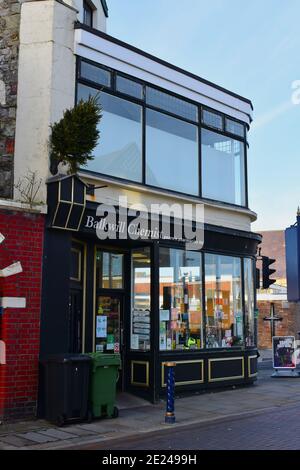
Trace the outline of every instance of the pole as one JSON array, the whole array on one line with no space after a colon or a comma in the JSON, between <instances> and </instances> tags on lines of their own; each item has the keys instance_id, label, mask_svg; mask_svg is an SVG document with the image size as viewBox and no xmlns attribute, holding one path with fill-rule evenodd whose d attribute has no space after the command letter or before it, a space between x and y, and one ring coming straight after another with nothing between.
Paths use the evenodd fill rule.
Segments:
<instances>
[{"instance_id":1,"label":"pole","mask_svg":"<svg viewBox=\"0 0 300 470\"><path fill-rule=\"evenodd\" d=\"M170 424L174 424L175 422L174 403L175 381L175 377L174 368L177 364L174 362L167 362L165 365L167 372L167 400L166 404L165 423Z\"/></svg>"}]
</instances>

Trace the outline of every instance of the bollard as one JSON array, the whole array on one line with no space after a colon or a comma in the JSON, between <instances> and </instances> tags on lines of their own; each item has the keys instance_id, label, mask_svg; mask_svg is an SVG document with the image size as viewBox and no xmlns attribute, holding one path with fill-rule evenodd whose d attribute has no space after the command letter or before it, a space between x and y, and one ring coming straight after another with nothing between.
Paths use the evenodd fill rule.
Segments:
<instances>
[{"instance_id":1,"label":"bollard","mask_svg":"<svg viewBox=\"0 0 300 470\"><path fill-rule=\"evenodd\" d=\"M165 366L167 370L167 401L166 406L165 423L170 424L174 424L175 422L174 403L175 381L175 377L174 368L177 364L174 362L166 362Z\"/></svg>"}]
</instances>

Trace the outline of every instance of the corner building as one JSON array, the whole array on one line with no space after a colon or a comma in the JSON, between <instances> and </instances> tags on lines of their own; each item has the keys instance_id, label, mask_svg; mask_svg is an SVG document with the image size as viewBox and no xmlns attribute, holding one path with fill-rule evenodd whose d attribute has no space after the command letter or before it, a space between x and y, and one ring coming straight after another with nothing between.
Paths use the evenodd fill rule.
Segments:
<instances>
[{"instance_id":1,"label":"corner building","mask_svg":"<svg viewBox=\"0 0 300 470\"><path fill-rule=\"evenodd\" d=\"M122 368L118 385L119 389L156 401L165 392L166 380L164 363L171 360L176 362L176 387L178 393L241 384L250 384L256 379L257 361L255 308L255 255L260 236L251 232L251 223L257 216L248 206L247 171L247 133L251 124L252 104L246 99L106 34L105 25L108 13L106 2L59 1L47 0L43 2L29 2L22 5L18 106L16 137L15 174L22 174L25 164L38 172L46 183L41 189L48 205L44 238L40 355L69 352L121 352ZM143 204L148 211L139 215L148 219L152 204L204 206L204 244L201 250L187 250L185 237L173 237L178 219L172 218L171 237L146 240L142 237L99 240L96 227L101 221L96 209L102 204L112 206L120 214L119 196L126 196L129 204ZM101 134L93 160L75 176L51 175L46 143L49 135L49 125L61 117L63 110L98 93L102 109ZM38 91L30 101L29 84ZM156 214L160 225L165 214ZM128 214L128 225L133 216Z\"/></svg>"}]
</instances>

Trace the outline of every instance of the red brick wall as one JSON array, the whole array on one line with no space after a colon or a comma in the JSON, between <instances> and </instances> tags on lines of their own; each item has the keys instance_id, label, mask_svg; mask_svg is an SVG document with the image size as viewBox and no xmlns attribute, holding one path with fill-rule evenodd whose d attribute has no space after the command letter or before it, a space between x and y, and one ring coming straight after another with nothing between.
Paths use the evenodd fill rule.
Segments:
<instances>
[{"instance_id":1,"label":"red brick wall","mask_svg":"<svg viewBox=\"0 0 300 470\"><path fill-rule=\"evenodd\" d=\"M23 273L3 279L0 285L0 296L26 297L26 309L6 309L0 320L0 337L6 344L6 365L0 365L0 419L12 419L35 415L36 410L38 383L38 364L40 333L40 314L41 292L42 258L44 223L44 215L14 211L0 210L0 232L7 238L0 246L0 268L6 267L14 262L20 261L23 268Z\"/></svg>"},{"instance_id":2,"label":"red brick wall","mask_svg":"<svg viewBox=\"0 0 300 470\"><path fill-rule=\"evenodd\" d=\"M277 322L275 329L275 334L279 336L283 335L284 336L288 335L295 336L298 340L298 331L300 331L300 303L281 301L274 301L275 309L275 314L283 319L281 322ZM270 323L263 320L264 317L269 317L270 315L271 302L267 301L258 301L259 316L258 323L258 347L262 349L269 349L272 347L271 338Z\"/></svg>"}]
</instances>

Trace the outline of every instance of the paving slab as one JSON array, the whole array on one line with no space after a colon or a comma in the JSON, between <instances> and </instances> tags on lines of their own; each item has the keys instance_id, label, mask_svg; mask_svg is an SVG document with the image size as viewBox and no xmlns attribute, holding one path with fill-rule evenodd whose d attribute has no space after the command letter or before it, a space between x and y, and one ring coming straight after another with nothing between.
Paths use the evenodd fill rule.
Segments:
<instances>
[{"instance_id":1,"label":"paving slab","mask_svg":"<svg viewBox=\"0 0 300 470\"><path fill-rule=\"evenodd\" d=\"M28 441L33 441L29 444L37 443L41 443L52 442L59 440L58 439L50 436L46 436L37 432L29 432L27 433L18 435L18 437L24 438L30 440Z\"/></svg>"},{"instance_id":2,"label":"paving slab","mask_svg":"<svg viewBox=\"0 0 300 470\"><path fill-rule=\"evenodd\" d=\"M5 444L11 445L11 446L19 448L22 447L27 446L33 443L32 441L12 434L13 435L1 436L0 444L1 442L5 447Z\"/></svg>"},{"instance_id":3,"label":"paving slab","mask_svg":"<svg viewBox=\"0 0 300 470\"><path fill-rule=\"evenodd\" d=\"M85 429L79 426L66 426L65 428L66 432L70 432L71 434L75 434L76 436L83 437L88 436L97 435L97 433L90 429Z\"/></svg>"},{"instance_id":4,"label":"paving slab","mask_svg":"<svg viewBox=\"0 0 300 470\"><path fill-rule=\"evenodd\" d=\"M57 439L58 440L71 439L79 436L75 435L77 434L73 434L69 432L60 430L55 428L49 428L51 429L44 430L40 430L39 433L40 434L47 436L49 436Z\"/></svg>"}]
</instances>

